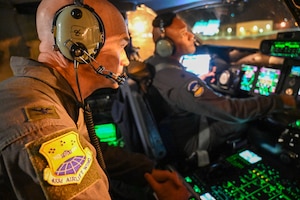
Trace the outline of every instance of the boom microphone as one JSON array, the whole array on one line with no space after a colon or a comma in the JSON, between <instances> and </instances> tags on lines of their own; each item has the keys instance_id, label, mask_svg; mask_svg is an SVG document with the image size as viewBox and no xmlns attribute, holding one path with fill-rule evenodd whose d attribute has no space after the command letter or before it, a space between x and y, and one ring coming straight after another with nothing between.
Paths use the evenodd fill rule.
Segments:
<instances>
[{"instance_id":1,"label":"boom microphone","mask_svg":"<svg viewBox=\"0 0 300 200\"><path fill-rule=\"evenodd\" d=\"M100 65L97 69L93 68L95 67L93 66L89 63L91 67L95 70L97 74L105 76L107 78L111 79L116 82L120 85L124 84L124 83L126 79L126 78L125 74L117 75L114 73L110 71L106 70L105 69L104 67Z\"/></svg>"},{"instance_id":2,"label":"boom microphone","mask_svg":"<svg viewBox=\"0 0 300 200\"><path fill-rule=\"evenodd\" d=\"M120 85L124 84L126 77L124 73L120 75L116 75L116 74L110 71L105 69L106 68L100 65L97 69L91 62L87 62L83 57L83 55L79 55L81 56L78 56L84 63L90 65L95 72L100 75L105 76L105 77L110 79L116 82ZM80 47L80 52L84 52L82 53L84 54L94 62L98 64L98 63L91 55L90 56L86 50Z\"/></svg>"},{"instance_id":3,"label":"boom microphone","mask_svg":"<svg viewBox=\"0 0 300 200\"><path fill-rule=\"evenodd\" d=\"M194 34L194 42L195 46L200 46L204 43L203 42L200 37L196 34Z\"/></svg>"},{"instance_id":4,"label":"boom microphone","mask_svg":"<svg viewBox=\"0 0 300 200\"><path fill-rule=\"evenodd\" d=\"M124 84L126 78L125 74L117 75L114 73L105 69L103 66L99 65L100 66L96 69L92 63L89 61L91 60L96 63L99 64L94 58L94 57L89 54L86 49L84 45L80 43L73 42L72 40L67 40L64 45L68 48L75 61L80 62L87 64L92 67L92 68L96 73L112 80L116 82L120 85Z\"/></svg>"}]
</instances>

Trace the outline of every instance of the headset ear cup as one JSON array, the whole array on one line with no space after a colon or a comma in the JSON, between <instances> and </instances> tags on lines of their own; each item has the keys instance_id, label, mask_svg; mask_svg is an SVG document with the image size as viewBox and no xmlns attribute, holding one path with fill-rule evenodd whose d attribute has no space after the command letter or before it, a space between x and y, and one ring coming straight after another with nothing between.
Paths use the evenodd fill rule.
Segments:
<instances>
[{"instance_id":1,"label":"headset ear cup","mask_svg":"<svg viewBox=\"0 0 300 200\"><path fill-rule=\"evenodd\" d=\"M95 13L93 9L86 5L78 5L72 4L64 7L59 10L54 17L52 30L54 35L55 48L59 50L66 58L72 61L76 60L81 63L90 62L90 59L96 57L103 46L105 42L105 32L103 23L100 17Z\"/></svg>"},{"instance_id":2,"label":"headset ear cup","mask_svg":"<svg viewBox=\"0 0 300 200\"><path fill-rule=\"evenodd\" d=\"M164 37L159 39L158 39L155 44L155 50L158 55L162 57L167 57L173 55L175 51L175 47L171 39L167 38L168 37Z\"/></svg>"}]
</instances>

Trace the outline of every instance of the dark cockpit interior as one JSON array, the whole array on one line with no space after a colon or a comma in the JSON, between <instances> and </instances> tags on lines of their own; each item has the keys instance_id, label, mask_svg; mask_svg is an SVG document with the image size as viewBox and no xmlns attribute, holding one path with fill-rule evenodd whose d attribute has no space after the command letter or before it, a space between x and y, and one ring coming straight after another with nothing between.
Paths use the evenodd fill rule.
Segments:
<instances>
[{"instance_id":1,"label":"dark cockpit interior","mask_svg":"<svg viewBox=\"0 0 300 200\"><path fill-rule=\"evenodd\" d=\"M158 162L161 167L176 171L180 176L192 194L191 199L215 200L244 199L282 199L289 200L300 199L300 31L299 27L300 19L300 0L141 0L110 0L124 15L127 21L132 40L132 45L130 51L136 53L132 60L132 69L128 69L129 77L119 89L101 89L90 96L87 100L92 109L96 133L100 140L114 146L119 146L135 152L143 153ZM213 83L207 80L209 87L216 92L229 98L245 98L258 95L267 96L275 94L285 94L293 96L297 103L297 109L286 110L251 122L251 128L246 132L248 136L230 141L217 149L208 166L200 167L194 165L193 160L176 155L175 150L167 147L166 136L162 136L157 129L152 111L147 102L143 88L140 83L146 83L139 73L143 66L134 62L137 60L142 61L153 52L153 47L151 37L147 31L142 33L139 29L147 30L147 24L142 24L139 28L135 27L135 21L139 16L145 21L151 21L155 15L169 11L176 12L185 20L198 40L198 44L195 54L182 57L181 62L188 70L198 75L208 72L213 66L217 66L216 79ZM15 54L34 57L38 54L32 50L38 44L33 26L34 13L39 1L29 1L25 0L7 1L1 0L0 16L5 14L14 17L16 27L10 26L11 35L1 29L0 34L0 64L1 80L12 74L6 67L10 55ZM125 133L124 129L112 115L112 108L116 98L122 98L127 101L130 112L129 120L133 133ZM29 23L23 23L21 18L25 16ZM5 21L1 16L0 22L4 27Z\"/></svg>"},{"instance_id":2,"label":"dark cockpit interior","mask_svg":"<svg viewBox=\"0 0 300 200\"><path fill-rule=\"evenodd\" d=\"M163 166L178 172L193 195L192 199L300 199L300 191L299 157L300 149L300 114L299 110L300 98L300 34L298 25L300 4L297 5L297 1L281 1L290 12L286 15L285 11L270 14L263 20L258 16L251 20L257 20L261 23L257 31L261 33L253 37L248 29L245 33L238 33L242 26L246 27L254 21L248 22L255 13L255 8L262 7L271 4L251 1L188 1L175 1L161 4L155 1L142 2L158 13L166 12L170 10L178 12L180 16L186 20L195 34L199 36L199 45L195 54L183 56L181 62L192 72L199 75L210 70L212 65L217 66L217 81L208 84L214 91L231 98L244 98L257 95L266 96L283 93L294 96L298 104L298 110L288 110L251 122L251 127L247 132L247 137L229 141L217 150L209 166L197 167L189 160L180 158L174 149L169 149L165 141L165 136L161 137L155 126L155 120L148 120L152 117L151 109L148 117L149 107L143 93L136 83L140 81L135 75L129 78L122 88L123 98L128 98L132 113L132 121L136 126L140 146L130 146L133 139L123 134L123 142L133 151L141 152L161 162ZM289 27L284 30L279 30L277 20L285 19ZM219 17L214 17L219 4L226 5ZM229 35L229 26L236 22L235 36ZM269 33L261 27L266 26L271 20L274 28ZM240 22L232 19L234 15L241 18ZM202 27L210 27L203 31ZM201 8L207 12L200 12ZM257 10L256 15L261 15ZM202 20L197 16L201 16Z\"/></svg>"}]
</instances>

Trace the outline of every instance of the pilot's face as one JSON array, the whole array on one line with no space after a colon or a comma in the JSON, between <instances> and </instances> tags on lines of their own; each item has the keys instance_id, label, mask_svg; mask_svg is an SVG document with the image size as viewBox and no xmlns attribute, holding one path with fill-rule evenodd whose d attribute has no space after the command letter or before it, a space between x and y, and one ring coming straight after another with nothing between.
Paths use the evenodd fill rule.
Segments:
<instances>
[{"instance_id":1,"label":"pilot's face","mask_svg":"<svg viewBox=\"0 0 300 200\"><path fill-rule=\"evenodd\" d=\"M98 63L100 63L107 70L112 72L117 75L120 75L123 71L123 67L127 65L128 65L128 60L124 49L128 42L127 33L125 35L125 33L118 36L113 36L107 39L104 46L101 50L99 54L96 59ZM110 80L108 79L103 79L105 80L101 80L101 84L109 84L106 86L110 87L114 87L112 88L118 87L118 85Z\"/></svg>"},{"instance_id":2,"label":"pilot's face","mask_svg":"<svg viewBox=\"0 0 300 200\"><path fill-rule=\"evenodd\" d=\"M97 62L107 70L119 76L123 71L123 65L121 64L122 60L122 55L125 54L124 48L128 43L129 39L129 35L127 29L123 16L119 12L118 10L111 10L110 12L104 11L103 4L95 2L90 0L86 0L85 2L90 2L91 5L98 14L102 20L104 24L105 33L106 37L104 46L100 51L96 58ZM98 84L102 87L110 87L114 88L118 87L118 84L110 79L98 75L96 80Z\"/></svg>"},{"instance_id":3,"label":"pilot's face","mask_svg":"<svg viewBox=\"0 0 300 200\"><path fill-rule=\"evenodd\" d=\"M194 42L195 42L194 34L189 31L186 23L181 19L177 17L176 16L173 20L172 24L168 27L166 29L166 33L168 37L170 37L175 44L176 48L176 52L174 53L178 56L181 56L187 54L191 54L195 52L195 46Z\"/></svg>"},{"instance_id":4,"label":"pilot's face","mask_svg":"<svg viewBox=\"0 0 300 200\"><path fill-rule=\"evenodd\" d=\"M121 52L120 59L120 63L119 64L121 68L128 66L130 62L126 54L125 50Z\"/></svg>"}]
</instances>

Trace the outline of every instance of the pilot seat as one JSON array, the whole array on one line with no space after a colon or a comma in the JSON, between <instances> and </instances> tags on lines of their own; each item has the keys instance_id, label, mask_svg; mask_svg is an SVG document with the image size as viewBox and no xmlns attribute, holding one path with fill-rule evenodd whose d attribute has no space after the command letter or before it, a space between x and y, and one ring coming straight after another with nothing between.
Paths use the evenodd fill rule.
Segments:
<instances>
[{"instance_id":1,"label":"pilot seat","mask_svg":"<svg viewBox=\"0 0 300 200\"><path fill-rule=\"evenodd\" d=\"M151 86L151 80L154 74L154 69L148 68L146 67L145 63L137 61L131 61L131 64L126 68L128 77L124 84L120 86L115 100L112 107L112 115L115 122L118 126L121 132L126 148L131 151L142 153L161 164L177 163L185 162L187 158L183 153L179 151L174 144L172 139L172 135L162 134L158 128L156 120L163 111L153 103L148 97L150 91L152 95L156 93L158 98L161 98L158 92L155 88ZM162 101L158 100L160 102L164 102Z\"/></svg>"}]
</instances>

